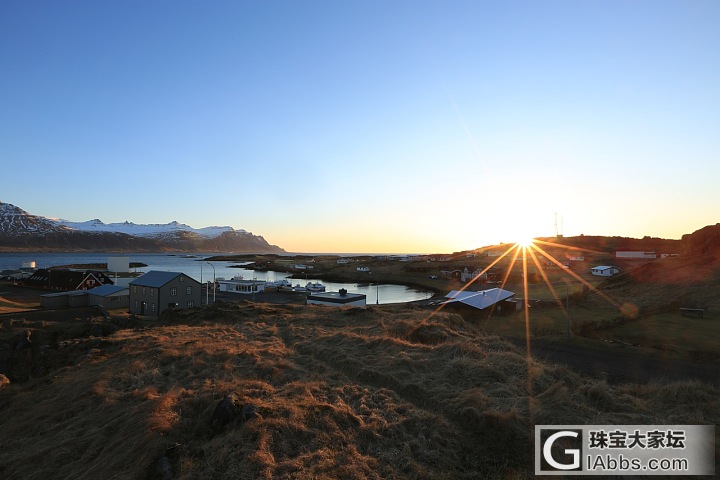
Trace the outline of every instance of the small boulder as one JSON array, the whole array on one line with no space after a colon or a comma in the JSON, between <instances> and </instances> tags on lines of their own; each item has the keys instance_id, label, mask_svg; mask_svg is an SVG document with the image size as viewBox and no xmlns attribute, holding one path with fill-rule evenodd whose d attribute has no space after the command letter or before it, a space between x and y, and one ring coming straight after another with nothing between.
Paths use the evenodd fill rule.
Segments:
<instances>
[{"instance_id":1,"label":"small boulder","mask_svg":"<svg viewBox=\"0 0 720 480\"><path fill-rule=\"evenodd\" d=\"M3 374L0 374L0 390L10 385L11 382L7 376Z\"/></svg>"},{"instance_id":2,"label":"small boulder","mask_svg":"<svg viewBox=\"0 0 720 480\"><path fill-rule=\"evenodd\" d=\"M225 396L218 404L210 421L210 428L213 433L215 433L219 431L234 419L240 411L240 400L234 392Z\"/></svg>"},{"instance_id":3,"label":"small boulder","mask_svg":"<svg viewBox=\"0 0 720 480\"><path fill-rule=\"evenodd\" d=\"M29 330L24 330L18 334L18 340L16 346L16 350L22 350L31 348L32 344L31 335L32 337L32 332Z\"/></svg>"}]
</instances>

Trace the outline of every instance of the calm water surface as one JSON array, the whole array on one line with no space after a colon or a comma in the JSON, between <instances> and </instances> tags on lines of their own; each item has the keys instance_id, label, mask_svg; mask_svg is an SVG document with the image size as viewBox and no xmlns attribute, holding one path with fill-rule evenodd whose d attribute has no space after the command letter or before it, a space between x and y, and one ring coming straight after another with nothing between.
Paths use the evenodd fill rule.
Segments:
<instances>
[{"instance_id":1,"label":"calm water surface","mask_svg":"<svg viewBox=\"0 0 720 480\"><path fill-rule=\"evenodd\" d=\"M0 253L0 270L19 268L25 262L34 261L37 268L45 268L54 266L74 264L106 263L109 257L128 257L130 261L143 263L149 266L131 270L144 273L151 270L172 271L179 271L199 281L203 282L222 277L226 279L239 275L246 279L253 279L273 281L285 278L290 274L283 272L257 272L240 268L231 268L239 262L218 261L208 262L202 259L215 254L196 254L192 259L183 254L157 254L143 253L121 254L83 253ZM367 304L378 304L399 303L427 299L433 296L431 292L420 291L401 285L384 284L378 285L327 282L322 279L315 279L311 281L319 281L326 286L327 291L337 291L343 287L349 292L367 295ZM294 285L299 284L303 287L308 281L304 279L288 279Z\"/></svg>"}]
</instances>

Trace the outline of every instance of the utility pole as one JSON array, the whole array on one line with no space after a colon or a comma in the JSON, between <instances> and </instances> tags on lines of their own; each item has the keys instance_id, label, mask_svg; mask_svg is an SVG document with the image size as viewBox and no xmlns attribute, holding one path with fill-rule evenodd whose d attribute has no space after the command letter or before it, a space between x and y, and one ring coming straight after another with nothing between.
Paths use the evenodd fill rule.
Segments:
<instances>
[{"instance_id":1,"label":"utility pole","mask_svg":"<svg viewBox=\"0 0 720 480\"><path fill-rule=\"evenodd\" d=\"M213 269L213 303L215 303L216 297L216 283L215 268L213 264L209 262L207 262Z\"/></svg>"},{"instance_id":2,"label":"utility pole","mask_svg":"<svg viewBox=\"0 0 720 480\"><path fill-rule=\"evenodd\" d=\"M570 336L570 324L569 303L569 285L566 281L566 309L567 331L567 337L569 340Z\"/></svg>"}]
</instances>

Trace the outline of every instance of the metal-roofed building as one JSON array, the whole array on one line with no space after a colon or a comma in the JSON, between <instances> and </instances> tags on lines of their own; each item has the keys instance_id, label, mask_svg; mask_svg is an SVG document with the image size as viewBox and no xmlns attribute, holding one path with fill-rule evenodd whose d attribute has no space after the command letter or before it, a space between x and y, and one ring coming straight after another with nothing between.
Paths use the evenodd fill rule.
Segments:
<instances>
[{"instance_id":1,"label":"metal-roofed building","mask_svg":"<svg viewBox=\"0 0 720 480\"><path fill-rule=\"evenodd\" d=\"M495 305L508 300L516 294L500 288L493 288L488 290L476 291L464 291L454 290L450 292L444 297L448 299L440 304L444 305L456 304L465 305L480 310L484 310Z\"/></svg>"},{"instance_id":2,"label":"metal-roofed building","mask_svg":"<svg viewBox=\"0 0 720 480\"><path fill-rule=\"evenodd\" d=\"M187 308L201 305L201 284L194 279L180 272L150 271L129 283L129 309L131 313L142 315L157 316L164 310L170 308Z\"/></svg>"},{"instance_id":3,"label":"metal-roofed building","mask_svg":"<svg viewBox=\"0 0 720 480\"><path fill-rule=\"evenodd\" d=\"M366 307L366 294L348 293L346 290L342 289L338 292L324 292L314 293L307 296L307 304L337 306L355 306Z\"/></svg>"},{"instance_id":4,"label":"metal-roofed building","mask_svg":"<svg viewBox=\"0 0 720 480\"><path fill-rule=\"evenodd\" d=\"M611 276L616 274L620 272L619 268L612 266L597 266L590 269L592 274L592 275L599 276Z\"/></svg>"},{"instance_id":5,"label":"metal-roofed building","mask_svg":"<svg viewBox=\"0 0 720 480\"><path fill-rule=\"evenodd\" d=\"M107 309L127 308L129 305L129 287L118 286L114 285L104 285L99 287L94 288L87 291L88 300L87 301L88 305L100 305Z\"/></svg>"}]
</instances>

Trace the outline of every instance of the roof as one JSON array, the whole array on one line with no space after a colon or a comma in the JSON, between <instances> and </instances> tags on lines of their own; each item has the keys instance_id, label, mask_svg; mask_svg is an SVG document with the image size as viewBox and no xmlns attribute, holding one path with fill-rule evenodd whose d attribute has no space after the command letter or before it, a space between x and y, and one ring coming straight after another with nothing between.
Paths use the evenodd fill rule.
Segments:
<instances>
[{"instance_id":1,"label":"roof","mask_svg":"<svg viewBox=\"0 0 720 480\"><path fill-rule=\"evenodd\" d=\"M129 283L131 285L159 288L163 286L181 275L186 277L197 283L195 280L180 272L156 271L150 271Z\"/></svg>"},{"instance_id":2,"label":"roof","mask_svg":"<svg viewBox=\"0 0 720 480\"><path fill-rule=\"evenodd\" d=\"M87 295L88 290L72 290L70 291L56 292L47 294L43 294L39 297L45 298L60 297L64 296L68 297L73 296L80 296Z\"/></svg>"},{"instance_id":3,"label":"roof","mask_svg":"<svg viewBox=\"0 0 720 480\"><path fill-rule=\"evenodd\" d=\"M123 291L129 291L128 287L125 287L113 285L105 285L88 290L87 289L87 293L90 294L105 297L118 294Z\"/></svg>"},{"instance_id":4,"label":"roof","mask_svg":"<svg viewBox=\"0 0 720 480\"><path fill-rule=\"evenodd\" d=\"M242 285L263 285L268 282L264 280L237 279L231 279L229 280L217 280L218 285L219 284Z\"/></svg>"},{"instance_id":5,"label":"roof","mask_svg":"<svg viewBox=\"0 0 720 480\"><path fill-rule=\"evenodd\" d=\"M441 304L460 303L482 310L515 295L515 293L499 288L493 288L488 290L478 291L463 291L453 290L445 296L448 300Z\"/></svg>"},{"instance_id":6,"label":"roof","mask_svg":"<svg viewBox=\"0 0 720 480\"><path fill-rule=\"evenodd\" d=\"M366 299L366 295L363 294L351 293L340 294L340 292L318 292L307 296L307 300L326 301L324 302L344 304Z\"/></svg>"}]
</instances>

